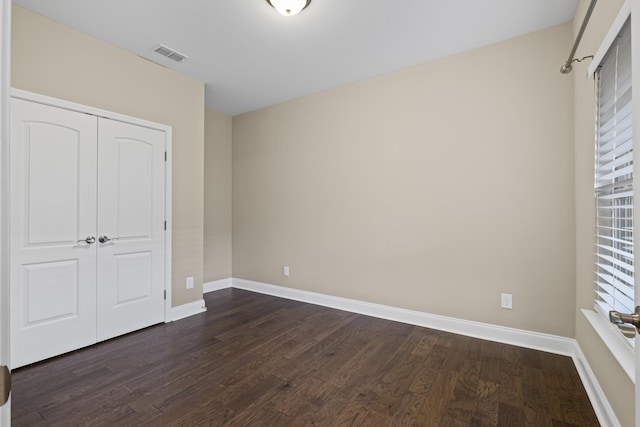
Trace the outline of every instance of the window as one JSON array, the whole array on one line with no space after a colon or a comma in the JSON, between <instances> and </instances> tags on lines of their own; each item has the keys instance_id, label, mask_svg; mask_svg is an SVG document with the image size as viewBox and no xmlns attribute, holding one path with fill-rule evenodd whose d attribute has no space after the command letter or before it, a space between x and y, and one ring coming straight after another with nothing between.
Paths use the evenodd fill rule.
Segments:
<instances>
[{"instance_id":1,"label":"window","mask_svg":"<svg viewBox=\"0 0 640 427\"><path fill-rule=\"evenodd\" d=\"M611 309L630 314L634 311L633 204L634 197L633 180L632 105L631 40L630 21L627 20L616 39L609 49L596 73L597 106L596 123L595 194L596 207L595 288L595 309L606 316Z\"/></svg>"}]
</instances>

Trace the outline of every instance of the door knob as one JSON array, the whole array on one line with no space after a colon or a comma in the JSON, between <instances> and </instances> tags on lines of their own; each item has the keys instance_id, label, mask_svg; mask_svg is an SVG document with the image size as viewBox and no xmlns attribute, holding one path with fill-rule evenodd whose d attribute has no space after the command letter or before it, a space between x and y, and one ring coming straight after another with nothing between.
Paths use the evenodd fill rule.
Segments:
<instances>
[{"instance_id":1,"label":"door knob","mask_svg":"<svg viewBox=\"0 0 640 427\"><path fill-rule=\"evenodd\" d=\"M625 314L614 311L609 311L609 318L610 322L614 324L618 327L625 337L630 338L636 337L635 336L637 328L640 331L640 306L637 306L634 314Z\"/></svg>"},{"instance_id":2,"label":"door knob","mask_svg":"<svg viewBox=\"0 0 640 427\"><path fill-rule=\"evenodd\" d=\"M109 238L109 237L105 235L98 237L98 241L101 243L106 243L113 240L118 240L118 238Z\"/></svg>"},{"instance_id":3,"label":"door knob","mask_svg":"<svg viewBox=\"0 0 640 427\"><path fill-rule=\"evenodd\" d=\"M79 240L77 241L78 243L83 242L88 244L92 244L95 243L95 237L91 236L89 236L84 239Z\"/></svg>"}]
</instances>

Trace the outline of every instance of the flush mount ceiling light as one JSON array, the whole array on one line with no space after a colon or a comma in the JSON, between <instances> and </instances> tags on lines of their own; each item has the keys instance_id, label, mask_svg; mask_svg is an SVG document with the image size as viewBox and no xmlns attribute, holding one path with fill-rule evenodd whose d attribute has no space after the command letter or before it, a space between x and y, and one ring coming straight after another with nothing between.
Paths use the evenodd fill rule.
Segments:
<instances>
[{"instance_id":1,"label":"flush mount ceiling light","mask_svg":"<svg viewBox=\"0 0 640 427\"><path fill-rule=\"evenodd\" d=\"M304 9L310 4L311 0L266 0L269 4L281 14L285 16L292 16L297 14Z\"/></svg>"}]
</instances>

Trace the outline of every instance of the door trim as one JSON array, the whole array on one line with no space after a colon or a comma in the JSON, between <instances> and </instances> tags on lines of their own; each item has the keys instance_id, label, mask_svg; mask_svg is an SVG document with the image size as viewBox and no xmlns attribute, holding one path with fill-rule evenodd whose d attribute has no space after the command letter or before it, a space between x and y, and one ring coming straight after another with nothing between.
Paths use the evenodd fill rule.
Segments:
<instances>
[{"instance_id":1,"label":"door trim","mask_svg":"<svg viewBox=\"0 0 640 427\"><path fill-rule=\"evenodd\" d=\"M8 178L9 174L8 170L9 128L10 76L11 20L11 0L0 0L0 365L10 366L10 334L9 329L10 315L9 311L10 307L8 271L9 259L9 246L6 238L9 234L8 219L8 193L9 183ZM0 408L0 425L10 426L10 411L11 401L9 396L9 401Z\"/></svg>"},{"instance_id":2,"label":"door trim","mask_svg":"<svg viewBox=\"0 0 640 427\"><path fill-rule=\"evenodd\" d=\"M172 127L170 126L121 114L39 94L11 87L10 92L11 97L78 112L162 131L165 135L165 151L167 152L165 166L165 202L164 213L167 224L165 235L164 250L165 272L164 289L166 293L166 298L164 306L164 323L172 321L171 313L172 307L172 195ZM8 133L7 135L7 146L8 144Z\"/></svg>"},{"instance_id":3,"label":"door trim","mask_svg":"<svg viewBox=\"0 0 640 427\"><path fill-rule=\"evenodd\" d=\"M165 219L167 222L165 236L165 290L166 294L165 305L165 314L164 319L165 323L173 320L171 315L172 307L172 217L172 132L172 128L167 126L165 130L166 140L166 144L165 148L166 152L165 171Z\"/></svg>"}]
</instances>

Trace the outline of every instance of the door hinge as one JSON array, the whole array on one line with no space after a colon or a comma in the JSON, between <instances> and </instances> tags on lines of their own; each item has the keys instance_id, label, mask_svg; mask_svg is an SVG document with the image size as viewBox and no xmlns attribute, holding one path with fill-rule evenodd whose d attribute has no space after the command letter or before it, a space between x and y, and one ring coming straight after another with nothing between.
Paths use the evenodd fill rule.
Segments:
<instances>
[{"instance_id":1,"label":"door hinge","mask_svg":"<svg viewBox=\"0 0 640 427\"><path fill-rule=\"evenodd\" d=\"M11 375L10 371L7 366L0 366L0 406L2 406L8 401L11 389Z\"/></svg>"},{"instance_id":2,"label":"door hinge","mask_svg":"<svg viewBox=\"0 0 640 427\"><path fill-rule=\"evenodd\" d=\"M164 290L164 300L166 300L166 290Z\"/></svg>"},{"instance_id":3,"label":"door hinge","mask_svg":"<svg viewBox=\"0 0 640 427\"><path fill-rule=\"evenodd\" d=\"M165 151L164 156L165 163L167 160L167 151Z\"/></svg>"},{"instance_id":4,"label":"door hinge","mask_svg":"<svg viewBox=\"0 0 640 427\"><path fill-rule=\"evenodd\" d=\"M164 224L164 230L168 229L167 228L167 222L165 219Z\"/></svg>"}]
</instances>

